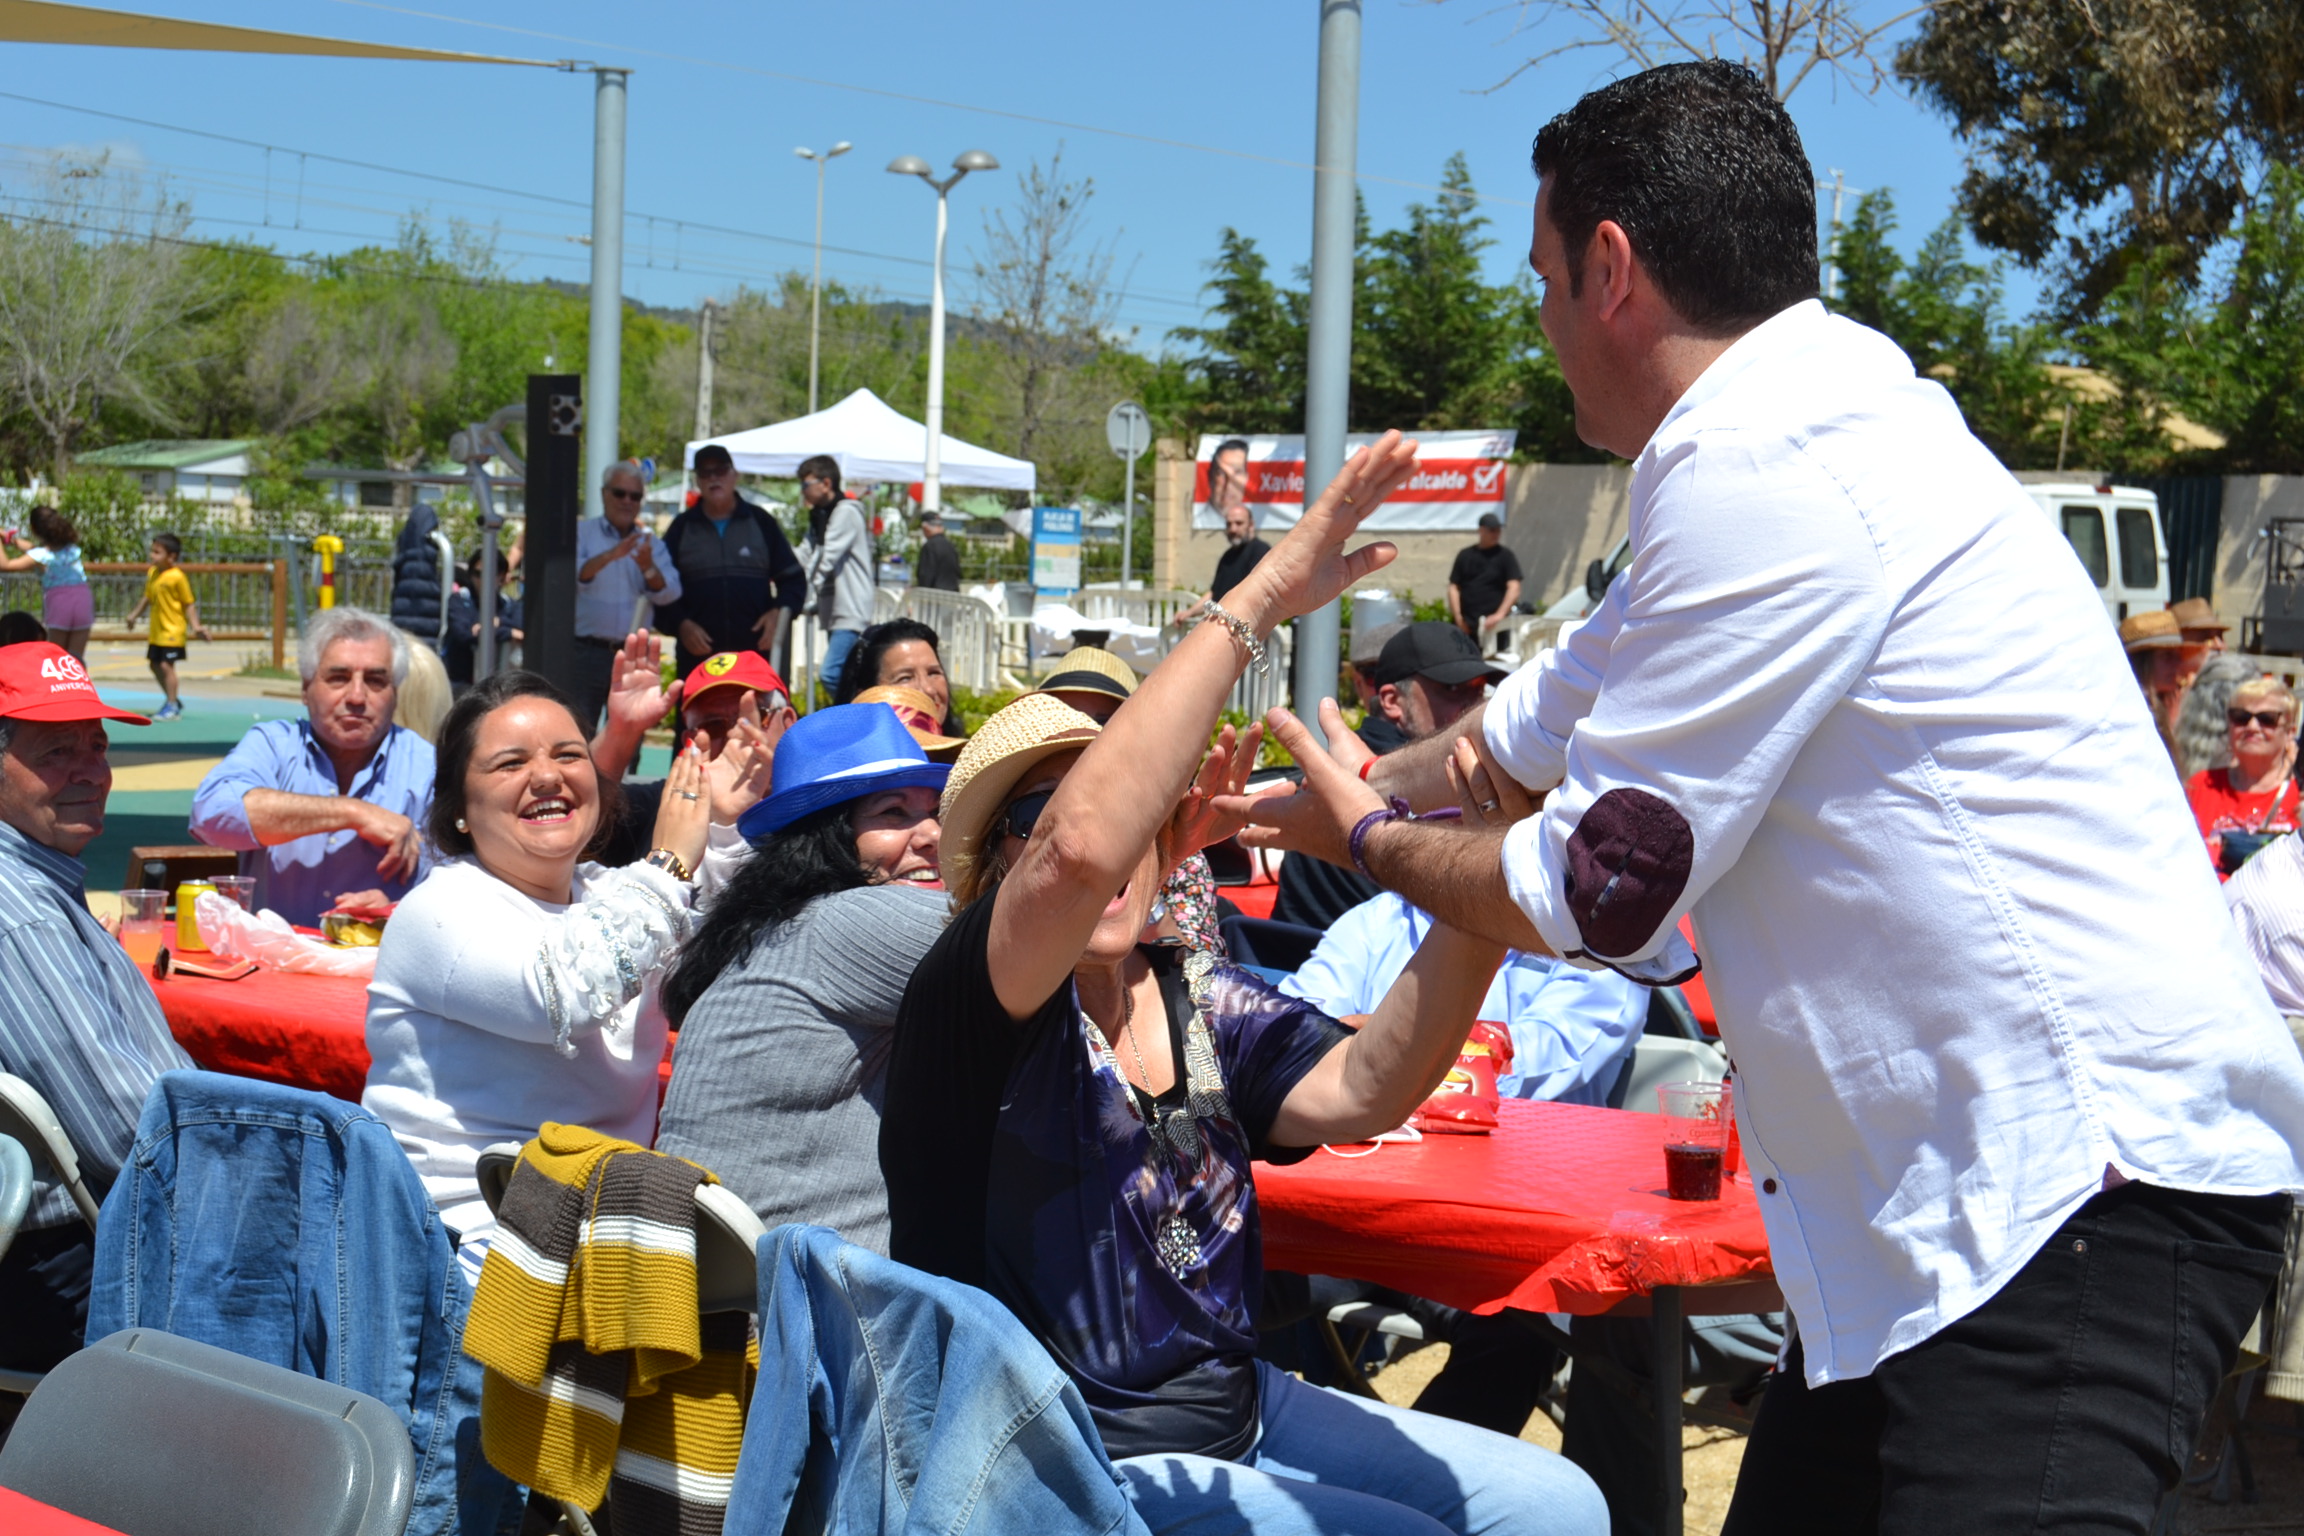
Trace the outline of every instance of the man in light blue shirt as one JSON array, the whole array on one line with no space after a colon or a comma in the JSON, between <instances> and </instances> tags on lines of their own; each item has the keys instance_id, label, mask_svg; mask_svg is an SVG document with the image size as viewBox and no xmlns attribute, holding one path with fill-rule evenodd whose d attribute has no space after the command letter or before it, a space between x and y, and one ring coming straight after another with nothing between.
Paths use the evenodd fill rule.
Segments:
<instances>
[{"instance_id":1,"label":"man in light blue shirt","mask_svg":"<svg viewBox=\"0 0 2304 1536\"><path fill-rule=\"evenodd\" d=\"M101 832L111 781L105 720L143 726L145 718L103 704L81 663L53 644L29 642L0 649L0 977L0 1071L24 1079L46 1099L73 1147L91 1193L101 1200L125 1160L148 1092L161 1074L193 1065L175 1042L146 980L85 904L85 869L78 856ZM68 1188L43 1178L0 1267L0 1367L44 1371L81 1346L92 1273L92 1236Z\"/></svg>"},{"instance_id":2,"label":"man in light blue shirt","mask_svg":"<svg viewBox=\"0 0 2304 1536\"><path fill-rule=\"evenodd\" d=\"M575 617L579 677L575 692L576 713L587 735L596 729L609 694L612 665L629 631L650 628L654 618L635 621L643 600L657 609L679 602L683 590L675 561L642 517L645 483L637 466L628 461L610 465L602 477L602 516L581 522L577 536L578 586Z\"/></svg>"},{"instance_id":3,"label":"man in light blue shirt","mask_svg":"<svg viewBox=\"0 0 2304 1536\"><path fill-rule=\"evenodd\" d=\"M1648 990L1613 972L1582 970L1561 961L1509 950L1480 1007L1479 1018L1506 1024L1512 1039L1515 1071L1498 1079L1500 1096L1603 1106L1644 1030L1650 1000ZM1307 963L1280 984L1282 992L1312 1000L1334 1016L1372 1013L1434 923L1431 916L1388 891L1345 912L1330 928Z\"/></svg>"},{"instance_id":4,"label":"man in light blue shirt","mask_svg":"<svg viewBox=\"0 0 2304 1536\"><path fill-rule=\"evenodd\" d=\"M314 616L299 644L299 661L307 719L261 722L205 777L195 794L190 827L199 842L240 852L239 871L256 879L255 902L295 924L311 926L339 904L380 904L403 896L421 875L421 828L433 795L436 762L430 742L392 721L398 688L408 669L407 637L374 614L340 606Z\"/></svg>"}]
</instances>

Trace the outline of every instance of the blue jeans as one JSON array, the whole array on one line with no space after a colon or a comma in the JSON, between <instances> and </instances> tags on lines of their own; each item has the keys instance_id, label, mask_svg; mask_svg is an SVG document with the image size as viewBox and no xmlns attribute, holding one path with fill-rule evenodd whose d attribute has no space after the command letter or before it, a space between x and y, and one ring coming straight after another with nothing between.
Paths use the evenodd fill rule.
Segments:
<instances>
[{"instance_id":1,"label":"blue jeans","mask_svg":"<svg viewBox=\"0 0 2304 1536\"><path fill-rule=\"evenodd\" d=\"M860 631L840 629L831 631L827 636L824 657L819 671L825 691L834 699L838 699L841 678L847 661L862 637Z\"/></svg>"},{"instance_id":2,"label":"blue jeans","mask_svg":"<svg viewBox=\"0 0 2304 1536\"><path fill-rule=\"evenodd\" d=\"M1115 1462L1137 1511L1156 1536L1206 1536L1242 1530L1260 1536L1608 1536L1610 1514L1596 1486L1578 1467L1539 1447L1492 1431L1307 1385L1259 1360L1262 1418L1258 1443L1241 1463L1194 1455L1144 1455Z\"/></svg>"}]
</instances>

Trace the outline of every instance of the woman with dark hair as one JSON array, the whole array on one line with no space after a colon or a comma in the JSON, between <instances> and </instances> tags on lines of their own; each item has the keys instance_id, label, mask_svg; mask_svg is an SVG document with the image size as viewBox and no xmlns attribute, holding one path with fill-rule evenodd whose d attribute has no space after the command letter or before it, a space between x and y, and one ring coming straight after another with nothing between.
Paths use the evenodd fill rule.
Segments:
<instances>
[{"instance_id":1,"label":"woman with dark hair","mask_svg":"<svg viewBox=\"0 0 2304 1536\"><path fill-rule=\"evenodd\" d=\"M710 1168L771 1226L794 1221L823 1225L876 1252L887 1252L887 1202L877 1151L881 1095L894 1016L912 971L942 928L945 906L937 873L937 798L949 769L930 760L888 705L835 705L798 721L776 745L771 792L738 823L754 849L717 896L663 986L664 1009L681 1032L656 1146Z\"/></svg>"},{"instance_id":2,"label":"woman with dark hair","mask_svg":"<svg viewBox=\"0 0 2304 1536\"><path fill-rule=\"evenodd\" d=\"M866 629L842 671L838 703L853 702L859 693L876 686L907 686L930 696L941 718L944 735L961 738L966 732L952 708L949 682L940 657L940 642L936 630L917 619L899 618Z\"/></svg>"},{"instance_id":3,"label":"woman with dark hair","mask_svg":"<svg viewBox=\"0 0 2304 1536\"><path fill-rule=\"evenodd\" d=\"M369 997L365 1036L372 1060L361 1104L394 1130L450 1230L460 1235L459 1262L474 1281L494 1224L476 1184L477 1154L492 1143L529 1140L545 1120L576 1124L646 1146L654 1140L657 1075L668 1032L655 984L689 927L692 874L704 851L709 811L703 759L691 748L674 761L646 861L614 871L584 860L612 827L615 785L597 777L583 732L562 693L540 675L515 670L482 681L456 702L441 726L428 838L444 859L400 902L385 932Z\"/></svg>"},{"instance_id":4,"label":"woman with dark hair","mask_svg":"<svg viewBox=\"0 0 2304 1536\"><path fill-rule=\"evenodd\" d=\"M0 571L15 573L37 568L41 573L42 619L49 639L82 661L93 626L92 590L85 573L78 531L70 519L52 506L33 507L28 519L31 538L16 537L21 554L0 560Z\"/></svg>"},{"instance_id":5,"label":"woman with dark hair","mask_svg":"<svg viewBox=\"0 0 2304 1536\"><path fill-rule=\"evenodd\" d=\"M993 716L960 753L942 802L942 856L956 915L916 970L896 1023L880 1138L895 1260L990 1290L1070 1374L1131 1497L1155 1531L1457 1533L1461 1536L1600 1536L1610 1522L1593 1482L1564 1459L1503 1434L1311 1387L1255 1358L1263 1273L1254 1161L1298 1161L1325 1143L1361 1141L1399 1126L1453 1065L1504 949L1438 922L1358 1032L1205 953L1140 942L1165 870L1226 830L1198 807L1245 780L1252 740L1224 758L1202 755L1224 700L1277 625L1329 601L1390 558L1389 545L1344 554L1343 539L1414 471L1414 445L1390 433L1350 460L1284 539L1183 638L1130 701L1102 725L1048 694L1028 694Z\"/></svg>"}]
</instances>

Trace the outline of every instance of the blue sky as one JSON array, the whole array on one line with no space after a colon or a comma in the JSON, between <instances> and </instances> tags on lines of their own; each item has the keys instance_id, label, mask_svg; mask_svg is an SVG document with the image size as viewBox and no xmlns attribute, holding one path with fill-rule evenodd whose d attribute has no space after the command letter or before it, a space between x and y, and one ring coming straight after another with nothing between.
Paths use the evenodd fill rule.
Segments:
<instances>
[{"instance_id":1,"label":"blue sky","mask_svg":"<svg viewBox=\"0 0 2304 1536\"><path fill-rule=\"evenodd\" d=\"M828 5L665 3L641 7L572 0L552 8L479 0L413 0L416 11L357 0L120 0L125 7L212 21L422 46L631 65L625 293L676 307L808 264L815 172L792 148L854 142L829 171L826 275L895 298L926 299L933 197L919 182L882 171L896 154L918 154L942 168L963 148L989 149L1010 169L972 176L953 193L952 277L955 305L966 306L984 212L1015 196L1014 170L1062 151L1067 174L1093 177L1095 233L1113 243L1128 291L1119 318L1153 351L1171 326L1196 322L1207 262L1226 223L1254 236L1284 273L1308 250L1311 182L1311 156L1317 4L1178 0L1157 8L1026 0ZM387 239L410 212L497 227L500 255L516 275L584 279L592 155L592 79L538 70L12 45L0 97L0 184L20 188L35 157L56 147L101 148L161 175L193 206L199 233L324 252ZM1459 149L1494 206L1496 275L1510 273L1525 247L1528 145L1538 125L1607 75L1597 51L1555 61L1485 94L1535 48L1484 0L1367 0L1358 161L1372 218L1388 225ZM1911 101L1813 78L1790 103L1819 174L1896 191L1907 248L1944 216L1962 165L1946 124ZM147 120L148 126L25 101L24 97ZM170 131L174 127L276 146L273 151ZM2011 293L2028 306L2034 286L2018 273Z\"/></svg>"}]
</instances>

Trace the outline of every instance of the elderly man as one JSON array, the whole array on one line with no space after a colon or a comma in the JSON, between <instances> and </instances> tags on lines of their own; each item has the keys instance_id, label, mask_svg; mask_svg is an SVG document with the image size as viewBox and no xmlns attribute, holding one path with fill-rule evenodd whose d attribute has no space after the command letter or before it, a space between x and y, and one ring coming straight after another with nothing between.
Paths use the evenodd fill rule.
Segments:
<instances>
[{"instance_id":1,"label":"elderly man","mask_svg":"<svg viewBox=\"0 0 2304 1536\"><path fill-rule=\"evenodd\" d=\"M613 664L626 636L642 618L643 604L652 611L681 601L680 575L668 550L641 518L646 486L637 464L626 461L610 465L602 479L603 515L580 523L577 536L578 586L575 617L577 678L576 715L587 734L596 728L610 691Z\"/></svg>"},{"instance_id":2,"label":"elderly man","mask_svg":"<svg viewBox=\"0 0 2304 1536\"><path fill-rule=\"evenodd\" d=\"M79 855L102 831L111 778L104 721L146 725L145 718L103 704L81 663L51 643L27 642L0 650L0 976L0 1070L25 1080L47 1100L67 1135L92 1193L101 1200L125 1161L147 1093L160 1074L193 1065L178 1048L143 976L88 910ZM66 1188L42 1179L15 1239L0 1263L0 1367L44 1371L81 1346L92 1271L93 1236Z\"/></svg>"},{"instance_id":3,"label":"elderly man","mask_svg":"<svg viewBox=\"0 0 2304 1536\"><path fill-rule=\"evenodd\" d=\"M1519 948L1663 984L1697 968L1677 925L1691 915L1736 1077L1741 1142L1795 1329L1745 1451L1727 1533L2146 1531L2277 1272L2304 1139L2304 1066L2223 908L2183 799L2083 568L1944 393L1888 340L1819 304L1813 171L1785 110L1749 69L1708 60L1653 69L1597 89L1538 133L1531 261L1543 289L1539 315L1586 441L1631 461L1631 566L1564 646L1520 670L1456 730L1371 761L1338 727L1325 753L1293 718L1275 721L1311 792L1244 807L1299 846L1356 864L1442 921ZM1391 807L1457 803L1508 820L1469 829L1406 819Z\"/></svg>"},{"instance_id":4,"label":"elderly man","mask_svg":"<svg viewBox=\"0 0 2304 1536\"><path fill-rule=\"evenodd\" d=\"M1399 625L1383 644L1369 673L1373 691L1361 738L1380 754L1446 731L1481 704L1489 684L1508 674L1482 657L1479 645L1463 630L1444 621L1428 620ZM1348 912L1381 894L1377 883L1353 869L1310 856L1292 855L1283 862L1272 916L1277 920L1326 931Z\"/></svg>"},{"instance_id":5,"label":"elderly man","mask_svg":"<svg viewBox=\"0 0 2304 1536\"><path fill-rule=\"evenodd\" d=\"M417 881L421 862L420 829L432 799L436 762L431 744L393 721L397 692L408 671L407 637L370 612L341 606L316 614L300 640L298 654L306 717L259 723L203 780L195 793L190 830L203 843L240 852L240 871L255 878L255 902L296 924L315 925L322 914L349 900L361 905L397 900Z\"/></svg>"},{"instance_id":6,"label":"elderly man","mask_svg":"<svg viewBox=\"0 0 2304 1536\"><path fill-rule=\"evenodd\" d=\"M675 654L683 678L709 655L742 649L772 653L787 613L796 613L802 607L804 582L797 556L773 515L739 495L732 455L720 444L707 443L696 451L691 469L699 491L696 503L674 519L662 540L683 590L681 597L656 608L656 628L677 638Z\"/></svg>"},{"instance_id":7,"label":"elderly man","mask_svg":"<svg viewBox=\"0 0 2304 1536\"><path fill-rule=\"evenodd\" d=\"M923 536L914 571L914 585L918 588L958 592L961 586L962 566L960 554L947 532L940 512L930 509L920 518L920 528Z\"/></svg>"}]
</instances>

